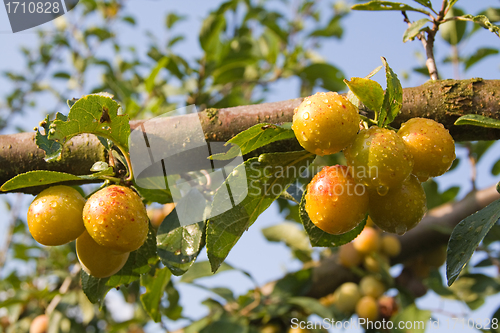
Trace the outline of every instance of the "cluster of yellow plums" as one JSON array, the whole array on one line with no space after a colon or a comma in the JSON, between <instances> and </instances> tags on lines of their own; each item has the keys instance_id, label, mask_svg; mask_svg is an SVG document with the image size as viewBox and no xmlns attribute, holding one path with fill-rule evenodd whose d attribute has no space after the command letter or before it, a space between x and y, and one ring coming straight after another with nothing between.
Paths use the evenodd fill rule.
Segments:
<instances>
[{"instance_id":1,"label":"cluster of yellow plums","mask_svg":"<svg viewBox=\"0 0 500 333\"><path fill-rule=\"evenodd\" d=\"M431 177L439 176L447 171L455 158L455 149L454 140L442 124L429 119L413 118L402 125L398 132L390 129L373 126L365 128L362 124L358 109L344 97L334 92L321 92L304 99L294 112L292 128L298 141L307 151L321 156L343 152L348 166L339 165L326 167L316 174L308 186L305 198L305 208L312 222L325 232L336 235L345 233L355 228L368 213L375 224L383 230L392 233L403 234L418 224L426 212L426 197L421 183Z\"/></svg>"},{"instance_id":2,"label":"cluster of yellow plums","mask_svg":"<svg viewBox=\"0 0 500 333\"><path fill-rule=\"evenodd\" d=\"M361 318L371 321L376 321L383 317L387 319L391 317L396 310L396 305L394 299L383 294L388 290L388 286L380 279L382 270L388 270L390 258L398 256L401 250L401 245L399 241L395 236L386 234L382 236L380 232L376 227L366 226L357 238L351 242L340 247L337 258L340 264L349 269L363 265L365 274L357 284L353 282L348 282L344 283L337 288L335 292L320 299L321 303L328 306L333 304L340 312L349 315L355 313ZM369 225L373 225L370 220Z\"/></svg>"},{"instance_id":3,"label":"cluster of yellow plums","mask_svg":"<svg viewBox=\"0 0 500 333\"><path fill-rule=\"evenodd\" d=\"M90 196L87 201L75 188L59 185L44 190L35 198L28 209L27 220L30 232L34 239L42 245L51 246L63 245L76 239L76 252L82 267L87 273L98 278L108 277L116 273L125 265L130 253L141 247L147 238L149 222L145 207L139 195L128 187L113 185L101 189Z\"/></svg>"}]
</instances>

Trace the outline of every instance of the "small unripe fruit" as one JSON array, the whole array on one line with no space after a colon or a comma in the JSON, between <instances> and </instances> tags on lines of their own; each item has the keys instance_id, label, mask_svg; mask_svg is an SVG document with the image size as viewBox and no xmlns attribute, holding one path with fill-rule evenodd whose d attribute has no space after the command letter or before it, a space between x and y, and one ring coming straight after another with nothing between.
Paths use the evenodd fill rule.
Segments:
<instances>
[{"instance_id":1,"label":"small unripe fruit","mask_svg":"<svg viewBox=\"0 0 500 333\"><path fill-rule=\"evenodd\" d=\"M389 191L385 196L381 196L376 193L369 192L370 201L369 202L369 214L377 226L384 231L401 235L413 228L421 221L426 211L426 196L423 188L416 176L411 175L403 184L400 188L396 188Z\"/></svg>"},{"instance_id":2,"label":"small unripe fruit","mask_svg":"<svg viewBox=\"0 0 500 333\"><path fill-rule=\"evenodd\" d=\"M129 257L129 253L117 254L111 249L102 246L96 243L86 230L82 235L77 238L76 243L76 250L79 261L82 266L82 269L90 275L99 278L105 278L113 275L119 271L125 264Z\"/></svg>"},{"instance_id":3,"label":"small unripe fruit","mask_svg":"<svg viewBox=\"0 0 500 333\"><path fill-rule=\"evenodd\" d=\"M356 181L366 186L371 190L376 191L381 195L385 195L389 189L399 187L412 171L413 163L412 155L402 139L392 130L377 127L373 126L360 132L352 143L344 150L344 154L351 173Z\"/></svg>"},{"instance_id":4,"label":"small unripe fruit","mask_svg":"<svg viewBox=\"0 0 500 333\"><path fill-rule=\"evenodd\" d=\"M34 239L40 244L50 246L62 245L74 240L83 233L85 229L82 217L82 211L85 204L85 200L79 192L73 188L59 185L46 189L39 193L29 207L27 217L28 227Z\"/></svg>"},{"instance_id":5,"label":"small unripe fruit","mask_svg":"<svg viewBox=\"0 0 500 333\"><path fill-rule=\"evenodd\" d=\"M383 295L383 294L386 290L386 288L384 284L379 280L373 276L371 275L367 275L360 280L359 287L362 295L366 296L370 296L376 299Z\"/></svg>"},{"instance_id":6,"label":"small unripe fruit","mask_svg":"<svg viewBox=\"0 0 500 333\"><path fill-rule=\"evenodd\" d=\"M36 317L34 319L31 323L29 331L29 333L47 333L49 320L47 315L43 314Z\"/></svg>"},{"instance_id":7,"label":"small unripe fruit","mask_svg":"<svg viewBox=\"0 0 500 333\"><path fill-rule=\"evenodd\" d=\"M378 251L380 248L381 243L380 240L379 232L373 228L369 227L365 227L361 233L354 239L353 244L354 248L359 252L366 255L367 254Z\"/></svg>"},{"instance_id":8,"label":"small unripe fruit","mask_svg":"<svg viewBox=\"0 0 500 333\"><path fill-rule=\"evenodd\" d=\"M355 228L365 217L368 205L368 195L363 186L355 183L353 179L348 172L347 167L338 165L337 166L325 167L313 177L312 181L308 185L307 190L305 208L312 222L319 228L328 233L337 235L345 233Z\"/></svg>"},{"instance_id":9,"label":"small unripe fruit","mask_svg":"<svg viewBox=\"0 0 500 333\"><path fill-rule=\"evenodd\" d=\"M379 315L378 306L377 302L373 297L369 296L363 296L356 305L356 314L357 314L359 318L363 318L369 321L375 321L378 319Z\"/></svg>"},{"instance_id":10,"label":"small unripe fruit","mask_svg":"<svg viewBox=\"0 0 500 333\"><path fill-rule=\"evenodd\" d=\"M335 297L335 301L334 305L340 311L348 314L354 311L357 303L361 297L360 291L359 290L358 285L352 282L347 282L340 285L334 293Z\"/></svg>"},{"instance_id":11,"label":"small unripe fruit","mask_svg":"<svg viewBox=\"0 0 500 333\"><path fill-rule=\"evenodd\" d=\"M390 257L395 257L399 255L401 251L401 244L399 240L396 236L390 235L386 235L382 237L381 242L381 250L383 254L385 254Z\"/></svg>"},{"instance_id":12,"label":"small unripe fruit","mask_svg":"<svg viewBox=\"0 0 500 333\"><path fill-rule=\"evenodd\" d=\"M111 249L119 253L125 253L134 251L141 247L147 237L148 229L149 224L146 209L142 202L140 197L131 189L127 187L113 185L100 190L91 196L85 205L83 212L83 217L86 229L92 238L100 245Z\"/></svg>"},{"instance_id":13,"label":"small unripe fruit","mask_svg":"<svg viewBox=\"0 0 500 333\"><path fill-rule=\"evenodd\" d=\"M360 252L355 249L353 244L352 242L344 245L339 248L339 252L338 256L340 264L345 267L349 268L358 266L362 261L363 257L363 256Z\"/></svg>"},{"instance_id":14,"label":"small unripe fruit","mask_svg":"<svg viewBox=\"0 0 500 333\"><path fill-rule=\"evenodd\" d=\"M390 261L385 255L379 254L376 257L374 254L370 254L366 256L365 256L363 260L363 265L365 269L369 272L374 273L380 273L384 268L384 270L388 270L389 269Z\"/></svg>"},{"instance_id":15,"label":"small unripe fruit","mask_svg":"<svg viewBox=\"0 0 500 333\"><path fill-rule=\"evenodd\" d=\"M442 124L429 119L419 118L412 118L402 125L398 134L405 142L413 157L414 164L412 173L418 177L421 182L425 181L430 177L435 177L444 174L451 166L456 156L454 140Z\"/></svg>"},{"instance_id":16,"label":"small unripe fruit","mask_svg":"<svg viewBox=\"0 0 500 333\"><path fill-rule=\"evenodd\" d=\"M292 128L300 144L308 151L321 156L336 153L345 148L354 138L359 129L360 118L357 108L342 96L334 92L320 92L305 99L294 112Z\"/></svg>"}]
</instances>

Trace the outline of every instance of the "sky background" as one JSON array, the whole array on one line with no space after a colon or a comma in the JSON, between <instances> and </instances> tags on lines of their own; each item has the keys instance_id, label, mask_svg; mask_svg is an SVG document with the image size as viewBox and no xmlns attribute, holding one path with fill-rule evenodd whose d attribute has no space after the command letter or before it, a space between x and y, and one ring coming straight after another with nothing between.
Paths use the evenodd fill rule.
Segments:
<instances>
[{"instance_id":1,"label":"sky background","mask_svg":"<svg viewBox=\"0 0 500 333\"><path fill-rule=\"evenodd\" d=\"M402 43L402 37L406 27L399 12L353 12L341 21L345 33L341 40L334 39L324 42L319 51L320 55L343 71L347 78L364 76L381 64L380 56L386 57L389 64L399 76L404 87L419 86L427 80L423 75L411 73L411 68L423 65L423 50L420 41ZM208 1L194 0L178 1L128 0L125 10L137 18L137 28L125 27L120 39L124 44L136 46L139 52L144 54L148 48L143 33L149 29L160 41L165 38L164 20L167 13L173 11L189 18L176 26L175 31L183 33L187 38L176 47L177 52L189 58L193 58L202 53L198 41L198 34L203 19L210 10L217 8L221 1ZM300 269L300 262L290 259L290 253L284 245L266 242L260 229L282 222L283 218L278 212L277 205L272 205L243 236L228 256L227 262L233 266L249 272L260 285L281 277L285 272ZM0 72L7 70L23 70L24 63L18 52L21 46L34 46L37 41L36 28L23 32L12 34L7 19L6 11L0 5ZM185 316L199 318L206 314L208 310L199 302L206 298L215 296L198 288L184 284L178 284ZM460 148L456 153L463 161L456 170L436 179L442 190L457 185L462 187L459 197L463 197L472 187L468 181L471 170L468 164L466 151ZM225 272L215 277L199 280L201 284L211 287L218 286L230 287L237 296L254 287L251 281L239 272ZM491 177L489 170L500 155L500 142L497 142L478 165L477 187L482 189L499 181L500 177ZM270 86L272 91L267 102L278 101L299 97L299 79L284 79ZM486 79L498 79L500 68L499 56L494 56L473 67L458 78L480 77ZM499 47L499 38L482 28L475 37L460 49L461 54L471 54L479 47ZM444 309L460 314L466 312L465 306L456 302L444 301L430 293L417 302L423 309ZM14 118L13 124L29 131L44 117L44 113L49 106L44 107L42 101L39 112ZM498 6L500 1L488 0L461 0L456 4L467 12L476 13L489 6ZM112 291L108 296L108 303L118 309L116 316L119 321L130 318L133 310L119 302L120 293ZM472 318L489 318L500 304L500 296L492 297L479 311L473 314ZM449 55L451 49L438 36L435 51L436 59L442 59ZM454 78L452 66L448 65L438 68L442 78ZM5 79L0 78L0 99L10 90ZM0 247L3 242L3 235L8 220L0 219ZM38 27L47 34L54 30L53 21ZM330 10L332 1L318 1L324 10ZM373 77L385 87L384 75L380 73ZM170 329L181 327L186 323L179 321L168 325ZM475 332L475 330L446 330L441 327L440 332ZM12 126L1 133L5 134L17 132ZM0 204L0 216L7 216L4 206ZM23 202L26 207L33 198L25 196ZM415 20L423 17L416 14L410 14L410 19ZM433 0L434 8L440 8L440 1ZM198 260L206 260L206 254L204 250ZM13 201L13 195L7 195L6 200ZM404 79L405 74L410 74L408 79ZM64 16L71 20L71 14Z\"/></svg>"}]
</instances>

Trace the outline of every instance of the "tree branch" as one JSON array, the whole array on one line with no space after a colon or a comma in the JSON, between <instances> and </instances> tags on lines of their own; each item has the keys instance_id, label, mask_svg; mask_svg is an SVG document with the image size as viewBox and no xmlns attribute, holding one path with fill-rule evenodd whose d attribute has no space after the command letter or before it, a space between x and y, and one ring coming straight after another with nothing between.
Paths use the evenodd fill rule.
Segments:
<instances>
[{"instance_id":1,"label":"tree branch","mask_svg":"<svg viewBox=\"0 0 500 333\"><path fill-rule=\"evenodd\" d=\"M493 140L500 139L500 130L468 126L454 126L454 121L464 114L478 114L500 120L500 80L470 79L472 80L454 80L432 81L421 86L403 89L403 110L392 125L398 128L402 122L414 117L430 118L443 123L457 141L482 140ZM193 131L192 124L193 117L199 117L207 142L224 142L246 129L261 122L280 123L292 121L293 111L301 102L301 98L286 101L221 109L208 109L200 113L166 118L157 118L151 121L131 121L132 130L143 124L150 130L168 132L168 144L181 146ZM91 167L97 161L108 161L108 157L96 137L89 135L82 135L74 138L64 148L62 160L48 164L43 160L44 152L35 145L33 132L17 134L0 136L0 185L18 174L34 170L47 170L62 171L79 175L88 174ZM290 151L302 149L296 139L275 142L254 153L252 156L264 152ZM197 163L181 165L182 170L187 172L186 167L198 168ZM363 114L370 115L371 111L362 106L360 109ZM180 124L176 131L169 131L175 127L174 123Z\"/></svg>"},{"instance_id":2,"label":"tree branch","mask_svg":"<svg viewBox=\"0 0 500 333\"><path fill-rule=\"evenodd\" d=\"M500 195L496 190L494 185L492 187L472 193L460 201L443 205L430 210L421 222L414 228L399 238L402 246L402 250L399 256L393 260L392 264L400 263L419 254L432 250L447 243L449 238L449 234L443 232L443 230L451 230L463 219L486 206L496 200L500 199ZM346 282L359 280L359 277L343 266L339 264L335 254L320 262L318 266L313 269L312 280L312 285L306 295L310 297L319 298L334 292L337 287Z\"/></svg>"}]
</instances>

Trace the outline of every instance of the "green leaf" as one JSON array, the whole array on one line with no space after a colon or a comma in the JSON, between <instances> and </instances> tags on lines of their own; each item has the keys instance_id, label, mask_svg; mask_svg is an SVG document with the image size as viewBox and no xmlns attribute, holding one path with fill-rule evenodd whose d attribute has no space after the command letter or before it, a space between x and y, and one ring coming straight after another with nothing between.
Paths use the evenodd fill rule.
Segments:
<instances>
[{"instance_id":1,"label":"green leaf","mask_svg":"<svg viewBox=\"0 0 500 333\"><path fill-rule=\"evenodd\" d=\"M439 270L435 269L433 269L430 273L428 278L424 280L425 285L436 293L441 296L449 296L453 295L453 292L448 288L443 285L443 280Z\"/></svg>"},{"instance_id":2,"label":"green leaf","mask_svg":"<svg viewBox=\"0 0 500 333\"><path fill-rule=\"evenodd\" d=\"M141 184L145 184L148 182L150 188L143 188L134 183L134 187L143 198L149 203L156 202L161 204L172 203L173 199L170 191L168 187L168 183L165 177L148 177L146 178L141 178ZM162 185L163 189L158 189L160 183Z\"/></svg>"},{"instance_id":3,"label":"green leaf","mask_svg":"<svg viewBox=\"0 0 500 333\"><path fill-rule=\"evenodd\" d=\"M240 333L248 333L249 328L248 324L238 322L234 320L223 319L221 320L215 321L211 323L201 330L200 333L219 333L223 332Z\"/></svg>"},{"instance_id":4,"label":"green leaf","mask_svg":"<svg viewBox=\"0 0 500 333\"><path fill-rule=\"evenodd\" d=\"M389 66L385 58L382 56L382 61L385 67L386 72L387 86L380 114L378 120L378 126L383 127L390 124L393 121L400 111L402 107L402 97L403 93L401 84L397 76L392 70Z\"/></svg>"},{"instance_id":5,"label":"green leaf","mask_svg":"<svg viewBox=\"0 0 500 333\"><path fill-rule=\"evenodd\" d=\"M167 285L165 290L167 294L167 297L169 305L168 308L164 309L163 308L163 312L169 319L173 320L177 320L181 318L182 312L182 306L179 305L180 294L179 293L175 288L171 280Z\"/></svg>"},{"instance_id":6,"label":"green leaf","mask_svg":"<svg viewBox=\"0 0 500 333\"><path fill-rule=\"evenodd\" d=\"M53 74L54 79L55 78L58 78L67 80L71 78L71 75L69 73L65 72L57 72Z\"/></svg>"},{"instance_id":7,"label":"green leaf","mask_svg":"<svg viewBox=\"0 0 500 333\"><path fill-rule=\"evenodd\" d=\"M284 242L288 247L302 251L308 253L312 252L308 238L306 233L302 230L297 227L297 223L289 222L286 222L279 224L263 229L262 232L264 236L268 241L275 242Z\"/></svg>"},{"instance_id":8,"label":"green leaf","mask_svg":"<svg viewBox=\"0 0 500 333\"><path fill-rule=\"evenodd\" d=\"M350 8L353 10L359 10L382 11L414 11L426 14L426 15L430 15L430 13L422 9L412 7L408 5L400 3L385 1L374 0L367 3L359 4L355 5Z\"/></svg>"},{"instance_id":9,"label":"green leaf","mask_svg":"<svg viewBox=\"0 0 500 333\"><path fill-rule=\"evenodd\" d=\"M302 197L300 205L300 217L306 231L309 236L310 243L314 247L335 247L343 245L350 242L359 235L365 226L368 214L366 215L363 221L357 226L352 230L346 233L339 235L333 235L325 232L319 228L314 225L305 209L305 196L307 191L305 191Z\"/></svg>"},{"instance_id":10,"label":"green leaf","mask_svg":"<svg viewBox=\"0 0 500 333\"><path fill-rule=\"evenodd\" d=\"M88 274L82 270L81 273L81 279L82 289L85 294L91 303L97 303L101 306L103 305L105 296L111 287L106 285L108 278L102 279L96 278Z\"/></svg>"},{"instance_id":11,"label":"green leaf","mask_svg":"<svg viewBox=\"0 0 500 333\"><path fill-rule=\"evenodd\" d=\"M88 175L76 176L71 174L53 171L41 170L30 171L16 176L3 184L0 188L1 191L9 191L31 187L54 184L70 181L82 181L88 180L101 179L106 176L110 176L114 175L114 171L112 167L109 167L101 171Z\"/></svg>"},{"instance_id":12,"label":"green leaf","mask_svg":"<svg viewBox=\"0 0 500 333\"><path fill-rule=\"evenodd\" d=\"M146 288L146 292L140 295L140 299L143 307L152 319L156 322L160 322L161 318L160 305L161 300L165 291L165 289L171 277L171 273L166 266L165 268L159 269L161 268L156 269L154 276L147 274L142 275L140 280L141 282L141 286Z\"/></svg>"},{"instance_id":13,"label":"green leaf","mask_svg":"<svg viewBox=\"0 0 500 333\"><path fill-rule=\"evenodd\" d=\"M221 41L219 35L225 30L226 26L226 20L224 15L219 15L212 13L203 21L199 37L200 45L207 55L208 57L213 58L217 53L217 49L221 47Z\"/></svg>"},{"instance_id":14,"label":"green leaf","mask_svg":"<svg viewBox=\"0 0 500 333\"><path fill-rule=\"evenodd\" d=\"M282 298L306 294L310 289L313 284L312 268L302 269L298 271L286 274L284 277L277 281L272 292L272 296L278 296Z\"/></svg>"},{"instance_id":15,"label":"green leaf","mask_svg":"<svg viewBox=\"0 0 500 333\"><path fill-rule=\"evenodd\" d=\"M500 160L499 160L497 161L496 161L494 165L492 167L491 173L495 176L499 175L500 173Z\"/></svg>"},{"instance_id":16,"label":"green leaf","mask_svg":"<svg viewBox=\"0 0 500 333\"><path fill-rule=\"evenodd\" d=\"M294 182L313 160L315 156L305 151L283 153L263 154L256 158L250 159L236 167L221 187L225 188L231 184L231 192L247 196L240 200L233 200L240 203L239 204L209 219L207 225L207 250L212 269L215 272L244 232L254 223L258 216L268 208L273 201L277 199L284 190ZM226 191L216 191L212 205L212 215L215 215L214 209L220 209L227 206L228 202ZM238 180L239 173L246 174L246 183L242 184Z\"/></svg>"},{"instance_id":17,"label":"green leaf","mask_svg":"<svg viewBox=\"0 0 500 333\"><path fill-rule=\"evenodd\" d=\"M432 9L432 5L430 0L412 0L430 9Z\"/></svg>"},{"instance_id":18,"label":"green leaf","mask_svg":"<svg viewBox=\"0 0 500 333\"><path fill-rule=\"evenodd\" d=\"M327 90L332 91L342 91L345 87L342 82L343 78L343 73L337 68L329 64L323 63L314 63L304 68L299 75L312 86L316 86L317 81L320 80L321 82L321 87Z\"/></svg>"},{"instance_id":19,"label":"green leaf","mask_svg":"<svg viewBox=\"0 0 500 333\"><path fill-rule=\"evenodd\" d=\"M180 282L190 283L199 278L208 277L215 275L211 270L210 261L201 261L193 264L189 271L187 272L181 277ZM222 263L217 272L218 273L225 271L231 270L235 269L227 263Z\"/></svg>"},{"instance_id":20,"label":"green leaf","mask_svg":"<svg viewBox=\"0 0 500 333\"><path fill-rule=\"evenodd\" d=\"M293 297L288 299L288 303L300 307L305 313L310 315L315 314L323 318L333 318L333 314L331 310L323 305L316 299L309 297Z\"/></svg>"},{"instance_id":21,"label":"green leaf","mask_svg":"<svg viewBox=\"0 0 500 333\"><path fill-rule=\"evenodd\" d=\"M500 27L497 26L491 23L488 18L484 15L479 15L475 16L468 14L469 15L464 15L459 17L458 19L467 21L471 21L494 33L495 34L499 37L500 37Z\"/></svg>"},{"instance_id":22,"label":"green leaf","mask_svg":"<svg viewBox=\"0 0 500 333\"><path fill-rule=\"evenodd\" d=\"M431 315L431 311L418 309L415 304L412 304L408 306L402 311L395 316L390 320L396 323L416 323L420 322L427 323ZM394 328L394 332L401 333L425 333L425 325L414 325L410 330L403 328L401 329L397 327Z\"/></svg>"},{"instance_id":23,"label":"green leaf","mask_svg":"<svg viewBox=\"0 0 500 333\"><path fill-rule=\"evenodd\" d=\"M57 119L51 124L48 132L50 140L55 140L63 145L74 136L84 133L91 133L111 140L119 147L128 151L128 140L130 133L129 119L127 115L118 115L119 104L112 99L109 94L102 93L100 94L86 95L78 100L71 108L68 117L66 121Z\"/></svg>"},{"instance_id":24,"label":"green leaf","mask_svg":"<svg viewBox=\"0 0 500 333\"><path fill-rule=\"evenodd\" d=\"M166 18L165 23L168 29L170 29L178 22L182 21L186 19L186 16L181 16L171 12L172 13L167 14Z\"/></svg>"},{"instance_id":25,"label":"green leaf","mask_svg":"<svg viewBox=\"0 0 500 333\"><path fill-rule=\"evenodd\" d=\"M424 27L426 23L431 22L429 19L425 18L412 22L405 32L403 38L403 42L408 42L406 41L412 40L421 32L429 28L426 28L428 27L422 28Z\"/></svg>"},{"instance_id":26,"label":"green leaf","mask_svg":"<svg viewBox=\"0 0 500 333\"><path fill-rule=\"evenodd\" d=\"M114 275L108 278L100 279L87 274L82 270L81 274L82 286L83 291L88 298L93 303L98 303L102 306L106 294L110 289L115 288L123 284L129 284L139 279L141 274L149 273L151 265L156 263L158 259L156 248L156 236L151 224L149 227L148 236L145 242L138 250L131 252L127 261L122 269Z\"/></svg>"},{"instance_id":27,"label":"green leaf","mask_svg":"<svg viewBox=\"0 0 500 333\"><path fill-rule=\"evenodd\" d=\"M23 188L45 185L63 182L68 181L77 181L83 179L77 176L71 174L53 171L37 170L36 171L32 171L18 175L4 183L0 188L0 190L5 191L10 191Z\"/></svg>"},{"instance_id":28,"label":"green leaf","mask_svg":"<svg viewBox=\"0 0 500 333\"><path fill-rule=\"evenodd\" d=\"M458 20L452 20L447 22L440 25L439 30L441 33L441 37L449 44L454 46L458 44L462 39L465 33L466 29L466 22ZM464 10L454 7L450 10L449 10L444 19L448 19L453 17L458 16L464 15Z\"/></svg>"},{"instance_id":29,"label":"green leaf","mask_svg":"<svg viewBox=\"0 0 500 333\"><path fill-rule=\"evenodd\" d=\"M498 308L492 316L491 322L493 323L496 318L497 325L500 321L500 308ZM497 327L491 327L491 332L496 333L500 333L500 326L496 325L495 326Z\"/></svg>"},{"instance_id":30,"label":"green leaf","mask_svg":"<svg viewBox=\"0 0 500 333\"><path fill-rule=\"evenodd\" d=\"M380 112L384 98L384 93L383 89L378 82L365 78L357 78L355 77L350 79L352 81L344 80L344 81L349 88L359 99L362 102L370 109L377 113Z\"/></svg>"},{"instance_id":31,"label":"green leaf","mask_svg":"<svg viewBox=\"0 0 500 333\"><path fill-rule=\"evenodd\" d=\"M45 151L45 161L50 162L59 159L62 151L62 145L55 141L48 139L50 127L53 121L49 121L49 115L47 115L45 119L39 124L44 130L44 135L36 128L35 142L39 148ZM68 118L66 116L60 113L56 113L56 119L64 121Z\"/></svg>"},{"instance_id":32,"label":"green leaf","mask_svg":"<svg viewBox=\"0 0 500 333\"><path fill-rule=\"evenodd\" d=\"M309 36L314 37L334 37L341 38L343 33L343 30L341 24L340 26L340 21L342 17L341 15L335 15L330 21L327 25L326 27L313 31Z\"/></svg>"},{"instance_id":33,"label":"green leaf","mask_svg":"<svg viewBox=\"0 0 500 333\"><path fill-rule=\"evenodd\" d=\"M500 120L496 119L489 118L481 115L473 114L468 114L463 116L462 116L455 121L454 125L469 125L489 128L493 128L500 129Z\"/></svg>"},{"instance_id":34,"label":"green leaf","mask_svg":"<svg viewBox=\"0 0 500 333\"><path fill-rule=\"evenodd\" d=\"M158 246L158 254L162 262L171 270L174 275L182 275L192 266L203 246L203 235L205 227L205 223L201 222L181 227L176 210L173 210L164 220L160 226L158 232L157 240Z\"/></svg>"},{"instance_id":35,"label":"green leaf","mask_svg":"<svg viewBox=\"0 0 500 333\"><path fill-rule=\"evenodd\" d=\"M485 208L471 215L460 222L454 229L451 235L448 245L448 250L446 263L448 286L451 286L470 259L474 251L492 227L500 218L500 199L489 205Z\"/></svg>"},{"instance_id":36,"label":"green leaf","mask_svg":"<svg viewBox=\"0 0 500 333\"><path fill-rule=\"evenodd\" d=\"M166 56L159 60L157 64L153 69L150 74L145 80L144 82L145 82L146 91L150 93L152 92L154 87L155 87L155 80L157 76L161 70L162 69L166 67L170 59Z\"/></svg>"},{"instance_id":37,"label":"green leaf","mask_svg":"<svg viewBox=\"0 0 500 333\"><path fill-rule=\"evenodd\" d=\"M491 55L494 55L499 53L499 49L489 48L478 48L475 53L465 60L465 70L466 70L483 59Z\"/></svg>"},{"instance_id":38,"label":"green leaf","mask_svg":"<svg viewBox=\"0 0 500 333\"><path fill-rule=\"evenodd\" d=\"M276 141L293 138L295 137L293 130L291 130L289 125L275 125L268 123L261 123L255 125L248 129L238 134L227 142L226 145L230 144L234 145L225 153L215 154L211 156L211 159L218 160L227 160L232 159L240 155L244 155L256 149Z\"/></svg>"}]
</instances>

